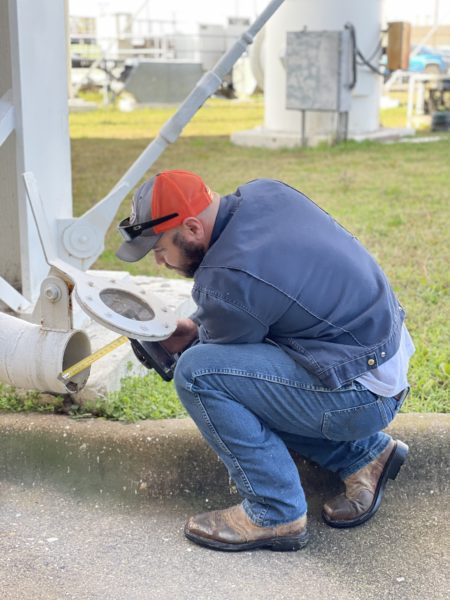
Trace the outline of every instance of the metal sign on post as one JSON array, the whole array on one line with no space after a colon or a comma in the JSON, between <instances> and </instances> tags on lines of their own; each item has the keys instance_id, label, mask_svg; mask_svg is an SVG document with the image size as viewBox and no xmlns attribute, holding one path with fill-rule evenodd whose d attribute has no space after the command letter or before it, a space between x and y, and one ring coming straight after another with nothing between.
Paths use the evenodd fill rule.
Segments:
<instances>
[{"instance_id":1,"label":"metal sign on post","mask_svg":"<svg viewBox=\"0 0 450 600\"><path fill-rule=\"evenodd\" d=\"M337 116L337 139L347 138L348 115L351 105L351 39L349 30L343 31L304 31L287 33L286 62L286 108L302 111L302 140L305 141L305 120L307 111L320 111L335 112Z\"/></svg>"}]
</instances>

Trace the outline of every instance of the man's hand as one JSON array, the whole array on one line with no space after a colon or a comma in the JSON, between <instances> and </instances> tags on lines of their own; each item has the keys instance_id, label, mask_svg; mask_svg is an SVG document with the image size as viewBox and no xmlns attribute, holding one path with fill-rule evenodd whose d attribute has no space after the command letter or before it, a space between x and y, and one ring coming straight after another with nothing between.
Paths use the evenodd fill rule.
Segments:
<instances>
[{"instance_id":1,"label":"man's hand","mask_svg":"<svg viewBox=\"0 0 450 600\"><path fill-rule=\"evenodd\" d=\"M167 339L160 342L161 345L169 352L173 354L181 352L189 346L198 336L198 327L192 319L185 318L187 319L181 319L177 321L177 327L174 333Z\"/></svg>"}]
</instances>

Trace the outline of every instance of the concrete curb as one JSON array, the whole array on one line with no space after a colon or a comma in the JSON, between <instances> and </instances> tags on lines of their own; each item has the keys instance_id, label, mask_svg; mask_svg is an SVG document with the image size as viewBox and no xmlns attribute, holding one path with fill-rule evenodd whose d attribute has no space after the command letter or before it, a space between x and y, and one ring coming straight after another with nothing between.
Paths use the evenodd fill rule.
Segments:
<instances>
[{"instance_id":1,"label":"concrete curb","mask_svg":"<svg viewBox=\"0 0 450 600\"><path fill-rule=\"evenodd\" d=\"M229 494L228 480L225 468L203 440L190 419L155 421L144 421L134 424L124 424L96 419L76 420L63 416L31 414L0 414L0 480L15 482L28 486L51 484L75 495L108 498L116 502L130 503L155 498L204 495L208 497ZM400 414L387 431L410 445L410 454L407 463L401 472L402 485L414 486L419 480L438 493L450 489L450 414ZM342 486L334 475L298 457L297 462L305 489L311 501L321 501L324 494L328 495Z\"/></svg>"}]
</instances>

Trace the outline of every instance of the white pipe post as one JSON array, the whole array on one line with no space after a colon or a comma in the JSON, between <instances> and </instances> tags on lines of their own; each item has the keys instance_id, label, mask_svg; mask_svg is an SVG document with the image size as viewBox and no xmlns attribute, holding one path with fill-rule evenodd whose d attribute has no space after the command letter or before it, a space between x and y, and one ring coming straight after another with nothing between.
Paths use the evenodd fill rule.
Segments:
<instances>
[{"instance_id":1,"label":"white pipe post","mask_svg":"<svg viewBox=\"0 0 450 600\"><path fill-rule=\"evenodd\" d=\"M414 94L415 84L416 78L415 80L415 75L409 73L408 94L407 106L406 127L410 129L413 125L412 123L412 119L414 104Z\"/></svg>"},{"instance_id":2,"label":"white pipe post","mask_svg":"<svg viewBox=\"0 0 450 600\"><path fill-rule=\"evenodd\" d=\"M48 267L41 250L35 225L31 218L25 197L25 192L21 175L26 171L32 171L39 182L52 238L57 244L57 219L72 217L70 146L68 119L65 8L65 3L52 0L9 0L9 21L13 99L16 119L16 173L9 176L17 178L15 197L9 197L6 202L18 202L18 224L7 223L6 226L18 226L20 239L21 284L23 296L32 301L38 297L41 282L48 272Z\"/></svg>"},{"instance_id":3,"label":"white pipe post","mask_svg":"<svg viewBox=\"0 0 450 600\"><path fill-rule=\"evenodd\" d=\"M8 3L3 1L0 5L0 140L0 203L2 219L4 225L0 240L0 276L6 279L16 289L21 289L21 265L19 241L19 224L18 209L16 201L17 193L15 139L16 113L13 101L11 55L10 49L11 45L9 26L9 8ZM1 296L0 297L0 310L2 309Z\"/></svg>"}]
</instances>

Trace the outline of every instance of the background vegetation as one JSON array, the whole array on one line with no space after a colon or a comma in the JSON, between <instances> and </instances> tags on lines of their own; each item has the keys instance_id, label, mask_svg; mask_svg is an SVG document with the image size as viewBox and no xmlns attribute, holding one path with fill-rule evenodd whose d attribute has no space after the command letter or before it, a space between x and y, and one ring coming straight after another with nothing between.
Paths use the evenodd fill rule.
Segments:
<instances>
[{"instance_id":1,"label":"background vegetation","mask_svg":"<svg viewBox=\"0 0 450 600\"><path fill-rule=\"evenodd\" d=\"M236 147L228 140L231 132L257 126L263 122L263 103L260 97L245 102L212 99L202 108L177 142L167 150L150 171L150 175L160 170L175 168L197 171L219 194L229 193L242 183L258 177L269 177L282 180L297 188L316 201L362 241L383 267L408 314L408 325L416 346L410 372L412 392L404 406L403 411L449 412L448 381L450 370L448 351L449 324L448 294L449 290L448 211L450 182L449 153L449 134L440 134L438 141L426 143L394 143L352 142L330 147L272 150ZM107 193L155 135L174 109L141 109L124 114L112 107L89 113L71 114L74 209L76 215L80 215ZM150 373L146 378L125 380L122 390L109 399L77 410L119 419L160 418L185 414L171 387ZM124 270L124 264L116 259L114 251L121 242L113 226L107 237L105 250L94 268ZM126 267L133 274L168 276L149 258ZM404 126L405 110L401 107L382 112L383 125ZM4 387L0 397L0 408L22 409L16 393ZM116 220L127 216L130 202L128 198L122 205ZM55 410L55 404L40 403L40 410Z\"/></svg>"}]
</instances>

